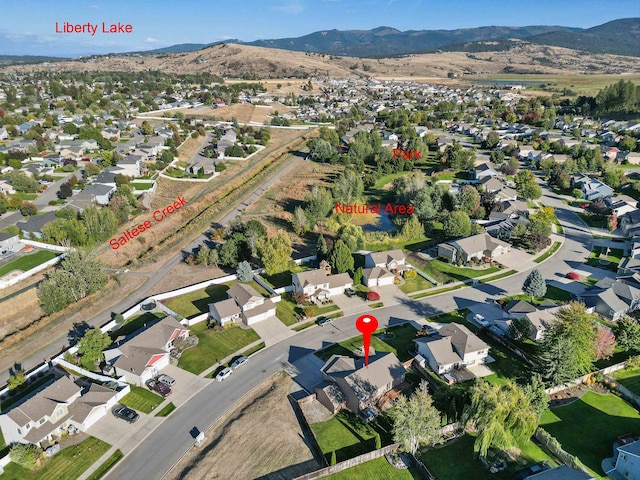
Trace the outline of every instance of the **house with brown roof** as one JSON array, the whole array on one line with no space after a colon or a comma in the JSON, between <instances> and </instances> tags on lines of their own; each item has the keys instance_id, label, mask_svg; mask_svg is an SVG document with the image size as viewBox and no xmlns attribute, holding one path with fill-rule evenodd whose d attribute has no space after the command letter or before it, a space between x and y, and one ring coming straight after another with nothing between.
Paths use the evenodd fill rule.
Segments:
<instances>
[{"instance_id":1,"label":"house with brown roof","mask_svg":"<svg viewBox=\"0 0 640 480\"><path fill-rule=\"evenodd\" d=\"M370 350L369 365L365 367L363 359L356 359L341 355L332 355L321 368L323 382L314 388L317 400L334 413L345 407L357 415L364 409L375 404L388 391L399 385L404 381L406 370L395 355L389 352L381 352L377 353Z\"/></svg>"},{"instance_id":2,"label":"house with brown roof","mask_svg":"<svg viewBox=\"0 0 640 480\"><path fill-rule=\"evenodd\" d=\"M0 427L6 444L17 443L26 443L39 444L44 441L60 435L65 432L71 427L84 432L107 413L110 408L117 403L117 392L93 383L88 388L84 389L72 381L69 377L63 376L10 409L0 414Z\"/></svg>"},{"instance_id":3,"label":"house with brown roof","mask_svg":"<svg viewBox=\"0 0 640 480\"><path fill-rule=\"evenodd\" d=\"M228 299L209 304L209 320L213 321L219 325L223 326L235 323L241 318L242 311L234 299L230 298Z\"/></svg>"},{"instance_id":4,"label":"house with brown roof","mask_svg":"<svg viewBox=\"0 0 640 480\"><path fill-rule=\"evenodd\" d=\"M463 325L452 322L440 329L439 334L428 337L422 337L414 340L418 353L426 359L431 369L438 374L444 374L456 369L463 368L473 365L484 364L488 356L489 346Z\"/></svg>"},{"instance_id":5,"label":"house with brown roof","mask_svg":"<svg viewBox=\"0 0 640 480\"><path fill-rule=\"evenodd\" d=\"M322 268L303 272L292 274L292 284L294 293L303 293L307 295L311 301L317 303L328 300L333 296L344 293L345 289L353 287L353 281L347 273L332 274L328 274L326 269Z\"/></svg>"},{"instance_id":6,"label":"house with brown roof","mask_svg":"<svg viewBox=\"0 0 640 480\"><path fill-rule=\"evenodd\" d=\"M183 326L172 316L167 316L145 330L115 347L104 351L105 360L108 366L105 370L109 372L111 368L118 377L122 376L127 383L138 385L144 385L146 381L154 377L169 364L169 354L175 339L180 338L185 338L189 336L189 329Z\"/></svg>"}]
</instances>

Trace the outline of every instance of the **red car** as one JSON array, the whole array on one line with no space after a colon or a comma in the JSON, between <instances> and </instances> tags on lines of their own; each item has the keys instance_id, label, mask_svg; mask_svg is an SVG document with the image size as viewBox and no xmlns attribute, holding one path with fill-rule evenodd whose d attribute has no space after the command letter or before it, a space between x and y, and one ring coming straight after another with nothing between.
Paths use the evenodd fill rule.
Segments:
<instances>
[{"instance_id":1,"label":"red car","mask_svg":"<svg viewBox=\"0 0 640 480\"><path fill-rule=\"evenodd\" d=\"M589 208L590 204L584 204L580 205L580 207L581 209L585 209Z\"/></svg>"},{"instance_id":2,"label":"red car","mask_svg":"<svg viewBox=\"0 0 640 480\"><path fill-rule=\"evenodd\" d=\"M570 272L566 274L566 278L573 280L579 280L580 277L579 277L578 273L574 272Z\"/></svg>"},{"instance_id":3,"label":"red car","mask_svg":"<svg viewBox=\"0 0 640 480\"><path fill-rule=\"evenodd\" d=\"M151 379L146 382L147 387L151 390L156 392L162 396L167 397L171 393L171 389L165 384L152 379Z\"/></svg>"}]
</instances>

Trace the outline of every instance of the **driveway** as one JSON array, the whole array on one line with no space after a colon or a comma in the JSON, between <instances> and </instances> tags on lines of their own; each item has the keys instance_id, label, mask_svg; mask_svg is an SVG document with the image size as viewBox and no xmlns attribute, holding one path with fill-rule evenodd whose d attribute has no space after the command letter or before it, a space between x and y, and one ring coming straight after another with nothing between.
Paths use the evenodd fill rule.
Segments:
<instances>
[{"instance_id":1,"label":"driveway","mask_svg":"<svg viewBox=\"0 0 640 480\"><path fill-rule=\"evenodd\" d=\"M515 248L511 248L509 252L495 258L496 261L504 265L509 269L520 271L527 270L535 266L533 259L537 257L522 250Z\"/></svg>"},{"instance_id":2,"label":"driveway","mask_svg":"<svg viewBox=\"0 0 640 480\"><path fill-rule=\"evenodd\" d=\"M475 324L472 319L474 315L478 314L483 316L485 320L489 321L502 318L502 311L499 307L492 303L479 303L472 305L468 307L471 312L468 316L467 320Z\"/></svg>"},{"instance_id":3,"label":"driveway","mask_svg":"<svg viewBox=\"0 0 640 480\"><path fill-rule=\"evenodd\" d=\"M130 424L124 420L117 418L109 411L106 415L87 430L88 434L102 440L119 449L126 454L132 450L152 431L161 423L162 418L153 416L153 414L146 414L139 412L140 417L136 423ZM112 408L117 408L118 404Z\"/></svg>"},{"instance_id":4,"label":"driveway","mask_svg":"<svg viewBox=\"0 0 640 480\"><path fill-rule=\"evenodd\" d=\"M251 325L251 327L261 338L265 342L265 346L270 346L294 334L294 332L281 322L278 318L274 316Z\"/></svg>"},{"instance_id":5,"label":"driveway","mask_svg":"<svg viewBox=\"0 0 640 480\"><path fill-rule=\"evenodd\" d=\"M309 393L313 393L313 387L322 381L322 376L320 369L325 363L313 353L310 353L291 363L295 370L288 372L291 373L296 383L297 383Z\"/></svg>"},{"instance_id":6,"label":"driveway","mask_svg":"<svg viewBox=\"0 0 640 480\"><path fill-rule=\"evenodd\" d=\"M159 407L159 409L169 401L173 403L177 408L185 403L197 392L209 384L212 380L203 378L180 368L174 365L169 365L161 370L160 374L165 374L175 379L176 383L171 387L172 393L168 396L166 401Z\"/></svg>"},{"instance_id":7,"label":"driveway","mask_svg":"<svg viewBox=\"0 0 640 480\"><path fill-rule=\"evenodd\" d=\"M352 314L366 309L366 301L362 298L358 296L349 297L344 294L339 294L330 298L342 311L344 315Z\"/></svg>"}]
</instances>

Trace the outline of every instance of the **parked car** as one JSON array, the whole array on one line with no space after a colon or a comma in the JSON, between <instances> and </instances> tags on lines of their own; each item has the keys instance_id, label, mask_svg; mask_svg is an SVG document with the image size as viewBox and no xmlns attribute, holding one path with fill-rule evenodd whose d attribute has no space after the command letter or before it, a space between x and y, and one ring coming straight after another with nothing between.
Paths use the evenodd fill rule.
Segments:
<instances>
[{"instance_id":1,"label":"parked car","mask_svg":"<svg viewBox=\"0 0 640 480\"><path fill-rule=\"evenodd\" d=\"M221 382L227 378L232 374L233 370L230 368L225 368L219 372L215 377L216 381Z\"/></svg>"},{"instance_id":2,"label":"parked car","mask_svg":"<svg viewBox=\"0 0 640 480\"><path fill-rule=\"evenodd\" d=\"M349 298L356 296L356 291L350 288L346 288L344 292L346 296L351 297Z\"/></svg>"},{"instance_id":3,"label":"parked car","mask_svg":"<svg viewBox=\"0 0 640 480\"><path fill-rule=\"evenodd\" d=\"M585 209L589 208L590 204L581 204L580 207L581 209Z\"/></svg>"},{"instance_id":4,"label":"parked car","mask_svg":"<svg viewBox=\"0 0 640 480\"><path fill-rule=\"evenodd\" d=\"M579 280L580 278L579 274L576 272L569 272L564 276L567 278L573 280Z\"/></svg>"},{"instance_id":5,"label":"parked car","mask_svg":"<svg viewBox=\"0 0 640 480\"><path fill-rule=\"evenodd\" d=\"M60 451L60 444L57 443L49 447L45 450L45 455L49 458L56 454L56 453Z\"/></svg>"},{"instance_id":6,"label":"parked car","mask_svg":"<svg viewBox=\"0 0 640 480\"><path fill-rule=\"evenodd\" d=\"M156 392L162 396L166 397L171 393L171 389L165 384L155 380L149 380L145 383L149 389Z\"/></svg>"},{"instance_id":7,"label":"parked car","mask_svg":"<svg viewBox=\"0 0 640 480\"><path fill-rule=\"evenodd\" d=\"M117 408L113 411L113 415L126 421L132 423L136 422L139 418L139 414L134 410L127 407L122 406Z\"/></svg>"},{"instance_id":8,"label":"parked car","mask_svg":"<svg viewBox=\"0 0 640 480\"><path fill-rule=\"evenodd\" d=\"M242 356L234 361L230 366L230 368L234 370L245 364L249 359L248 357Z\"/></svg>"},{"instance_id":9,"label":"parked car","mask_svg":"<svg viewBox=\"0 0 640 480\"><path fill-rule=\"evenodd\" d=\"M162 374L156 378L157 381L162 383L170 387L174 385L176 383L175 379L165 374Z\"/></svg>"},{"instance_id":10,"label":"parked car","mask_svg":"<svg viewBox=\"0 0 640 480\"><path fill-rule=\"evenodd\" d=\"M317 323L319 326L323 326L328 325L333 323L333 318L325 317L318 317Z\"/></svg>"},{"instance_id":11,"label":"parked car","mask_svg":"<svg viewBox=\"0 0 640 480\"><path fill-rule=\"evenodd\" d=\"M478 324L484 327L484 326L488 326L489 324L485 319L485 317L479 314L475 314L473 318L474 321Z\"/></svg>"}]
</instances>

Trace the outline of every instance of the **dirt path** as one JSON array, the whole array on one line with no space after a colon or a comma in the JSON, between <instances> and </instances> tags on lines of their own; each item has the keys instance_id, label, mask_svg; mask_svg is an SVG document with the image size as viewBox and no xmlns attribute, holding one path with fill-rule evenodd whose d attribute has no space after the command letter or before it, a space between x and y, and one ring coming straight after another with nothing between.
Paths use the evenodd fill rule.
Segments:
<instances>
[{"instance_id":1,"label":"dirt path","mask_svg":"<svg viewBox=\"0 0 640 480\"><path fill-rule=\"evenodd\" d=\"M262 385L206 433L206 442L200 447L193 448L170 473L166 480L176 480L186 478L191 480L218 479L250 480L259 478L265 480L286 480L320 468L303 440L303 434L287 397L292 381L290 377L284 374L275 376Z\"/></svg>"}]
</instances>

